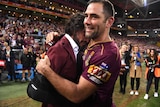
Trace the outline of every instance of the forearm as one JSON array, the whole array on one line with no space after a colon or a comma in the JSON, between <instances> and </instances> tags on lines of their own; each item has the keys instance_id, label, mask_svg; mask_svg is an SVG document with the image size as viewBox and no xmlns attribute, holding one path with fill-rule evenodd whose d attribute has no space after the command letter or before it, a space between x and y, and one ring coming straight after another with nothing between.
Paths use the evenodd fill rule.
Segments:
<instances>
[{"instance_id":1,"label":"forearm","mask_svg":"<svg viewBox=\"0 0 160 107\"><path fill-rule=\"evenodd\" d=\"M81 88L79 88L78 84L76 84L68 80L63 78L55 73L50 67L46 67L46 73L45 71L44 75L50 82L60 94L61 94L69 100L75 103L79 103L80 102L86 98L86 95L81 94L84 93L84 92L83 88L81 91Z\"/></svg>"},{"instance_id":2,"label":"forearm","mask_svg":"<svg viewBox=\"0 0 160 107\"><path fill-rule=\"evenodd\" d=\"M75 83L64 78L55 73L50 66L50 64L48 64L49 59L46 55L45 58L40 60L36 67L37 71L41 74L45 76L55 88L57 91L69 100L75 103L78 103L84 100L97 90L97 86L92 83L81 76L79 80L79 82L80 83L76 84Z\"/></svg>"}]
</instances>

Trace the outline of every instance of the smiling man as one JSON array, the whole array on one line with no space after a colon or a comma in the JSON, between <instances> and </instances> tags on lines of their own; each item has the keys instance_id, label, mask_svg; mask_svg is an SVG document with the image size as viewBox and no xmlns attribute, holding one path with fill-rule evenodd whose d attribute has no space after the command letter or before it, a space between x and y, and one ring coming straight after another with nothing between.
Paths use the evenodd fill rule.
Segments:
<instances>
[{"instance_id":1,"label":"smiling man","mask_svg":"<svg viewBox=\"0 0 160 107\"><path fill-rule=\"evenodd\" d=\"M119 50L116 45L114 41L112 41L109 34L110 30L110 28L114 22L114 8L112 3L107 0L90 0L88 3L87 10L86 8L85 15L84 23L85 27L85 36L90 39L90 41L87 48L84 53L83 60L83 71L78 83L77 84L63 78L55 73L53 69L48 65L47 66L48 57L46 57L39 62L36 68L38 72L45 76L56 89L57 91L69 100L75 103L81 103L82 107L110 107L113 105L112 102L112 96L114 88L115 83L119 74L120 68L120 59Z\"/></svg>"}]
</instances>

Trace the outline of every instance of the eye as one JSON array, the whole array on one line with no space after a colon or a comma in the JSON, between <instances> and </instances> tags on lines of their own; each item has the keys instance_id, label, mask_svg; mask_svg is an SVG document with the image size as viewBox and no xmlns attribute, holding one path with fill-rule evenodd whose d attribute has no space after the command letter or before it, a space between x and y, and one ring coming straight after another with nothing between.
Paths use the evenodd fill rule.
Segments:
<instances>
[{"instance_id":1,"label":"eye","mask_svg":"<svg viewBox=\"0 0 160 107\"><path fill-rule=\"evenodd\" d=\"M99 18L99 16L95 14L91 15L92 18Z\"/></svg>"},{"instance_id":2,"label":"eye","mask_svg":"<svg viewBox=\"0 0 160 107\"><path fill-rule=\"evenodd\" d=\"M96 19L100 17L96 14L88 14L90 15L86 14L85 13L85 18L89 18L88 17L91 19Z\"/></svg>"},{"instance_id":3,"label":"eye","mask_svg":"<svg viewBox=\"0 0 160 107\"><path fill-rule=\"evenodd\" d=\"M86 14L84 14L85 18L89 16Z\"/></svg>"}]
</instances>

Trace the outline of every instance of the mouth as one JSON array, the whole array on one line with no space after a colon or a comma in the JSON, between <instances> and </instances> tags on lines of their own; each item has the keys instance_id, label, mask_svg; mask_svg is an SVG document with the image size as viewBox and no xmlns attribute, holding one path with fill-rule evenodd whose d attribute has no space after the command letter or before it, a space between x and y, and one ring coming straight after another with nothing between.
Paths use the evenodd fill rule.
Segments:
<instances>
[{"instance_id":1,"label":"mouth","mask_svg":"<svg viewBox=\"0 0 160 107\"><path fill-rule=\"evenodd\" d=\"M88 32L94 31L92 30L95 28L92 27L85 27L85 31Z\"/></svg>"}]
</instances>

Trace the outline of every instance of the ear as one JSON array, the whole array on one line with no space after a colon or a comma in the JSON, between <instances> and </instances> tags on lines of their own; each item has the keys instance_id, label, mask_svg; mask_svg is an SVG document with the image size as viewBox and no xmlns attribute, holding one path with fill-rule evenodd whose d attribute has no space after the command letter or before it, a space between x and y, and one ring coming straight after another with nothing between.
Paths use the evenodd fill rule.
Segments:
<instances>
[{"instance_id":1,"label":"ear","mask_svg":"<svg viewBox=\"0 0 160 107\"><path fill-rule=\"evenodd\" d=\"M83 29L82 31L78 31L76 34L76 36L79 42L83 40L85 36L85 31Z\"/></svg>"},{"instance_id":2,"label":"ear","mask_svg":"<svg viewBox=\"0 0 160 107\"><path fill-rule=\"evenodd\" d=\"M111 27L113 24L115 19L113 18L115 17L109 17L106 21L106 27Z\"/></svg>"}]
</instances>

